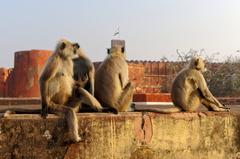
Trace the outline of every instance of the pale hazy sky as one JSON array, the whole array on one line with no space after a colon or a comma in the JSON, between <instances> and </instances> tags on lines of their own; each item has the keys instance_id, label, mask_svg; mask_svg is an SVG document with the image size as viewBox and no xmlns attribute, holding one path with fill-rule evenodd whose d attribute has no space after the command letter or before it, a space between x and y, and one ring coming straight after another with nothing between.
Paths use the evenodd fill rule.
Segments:
<instances>
[{"instance_id":1,"label":"pale hazy sky","mask_svg":"<svg viewBox=\"0 0 240 159\"><path fill-rule=\"evenodd\" d=\"M171 59L177 58L176 49L187 52L190 48L197 50L204 49L209 56L213 53L217 52L221 52L221 60L225 56L235 53L240 47L240 0L64 0L66 1L58 0L2 0L0 3L0 67L13 67L13 62L14 52L17 51L35 49L43 49L54 50L57 39L64 38L78 42L85 51L88 56L94 61L103 60L107 54L105 48L110 47L110 41L115 30L120 27L120 38L125 39L128 59L141 60L160 60L164 55Z\"/></svg>"}]
</instances>

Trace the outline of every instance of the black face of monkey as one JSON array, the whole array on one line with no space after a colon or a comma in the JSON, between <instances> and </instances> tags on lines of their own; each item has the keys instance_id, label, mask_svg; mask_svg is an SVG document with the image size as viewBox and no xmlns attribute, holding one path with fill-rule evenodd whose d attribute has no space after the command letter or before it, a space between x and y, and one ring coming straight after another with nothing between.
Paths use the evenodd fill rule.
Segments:
<instances>
[{"instance_id":1,"label":"black face of monkey","mask_svg":"<svg viewBox=\"0 0 240 159\"><path fill-rule=\"evenodd\" d=\"M65 49L66 45L65 41L64 43L63 41L60 45L60 47L59 47L61 51Z\"/></svg>"},{"instance_id":2,"label":"black face of monkey","mask_svg":"<svg viewBox=\"0 0 240 159\"><path fill-rule=\"evenodd\" d=\"M198 57L194 59L194 63L195 69L196 69L202 72L202 73L206 71L205 65L205 61L200 57Z\"/></svg>"},{"instance_id":3,"label":"black face of monkey","mask_svg":"<svg viewBox=\"0 0 240 159\"><path fill-rule=\"evenodd\" d=\"M74 54L76 54L78 49L80 48L80 45L78 43L74 43L73 45L74 49Z\"/></svg>"},{"instance_id":4,"label":"black face of monkey","mask_svg":"<svg viewBox=\"0 0 240 159\"><path fill-rule=\"evenodd\" d=\"M73 46L74 48L79 49L80 47L80 45L78 43L74 43Z\"/></svg>"},{"instance_id":5,"label":"black face of monkey","mask_svg":"<svg viewBox=\"0 0 240 159\"><path fill-rule=\"evenodd\" d=\"M118 47L115 46L111 48L107 48L107 54L118 53L116 52L124 54L125 52L125 47L121 47L117 46Z\"/></svg>"},{"instance_id":6,"label":"black face of monkey","mask_svg":"<svg viewBox=\"0 0 240 159\"><path fill-rule=\"evenodd\" d=\"M121 50L122 53L126 52L125 51L125 47L122 47Z\"/></svg>"}]
</instances>

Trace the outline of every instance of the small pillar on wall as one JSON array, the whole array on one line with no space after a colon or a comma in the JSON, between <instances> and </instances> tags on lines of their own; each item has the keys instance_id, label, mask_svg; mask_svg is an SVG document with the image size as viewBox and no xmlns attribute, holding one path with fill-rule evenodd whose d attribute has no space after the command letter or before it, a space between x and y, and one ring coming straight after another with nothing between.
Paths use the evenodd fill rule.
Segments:
<instances>
[{"instance_id":1,"label":"small pillar on wall","mask_svg":"<svg viewBox=\"0 0 240 159\"><path fill-rule=\"evenodd\" d=\"M111 40L111 47L116 46L121 46L125 48L125 40L118 40L115 39Z\"/></svg>"}]
</instances>

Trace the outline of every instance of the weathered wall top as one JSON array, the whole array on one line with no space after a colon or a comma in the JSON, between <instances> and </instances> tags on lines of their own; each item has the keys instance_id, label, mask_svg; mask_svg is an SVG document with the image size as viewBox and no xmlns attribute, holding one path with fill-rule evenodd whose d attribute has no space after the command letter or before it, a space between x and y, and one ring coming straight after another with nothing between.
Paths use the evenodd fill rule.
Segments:
<instances>
[{"instance_id":1,"label":"weathered wall top","mask_svg":"<svg viewBox=\"0 0 240 159\"><path fill-rule=\"evenodd\" d=\"M63 120L51 114L47 119L43 119L38 115L13 115L9 118L0 119L0 159L24 158L53 159L59 158L70 159L128 159L157 159L161 158L166 159L192 158L201 159L213 159L240 158L240 113L216 113L212 112L188 113L161 114L141 112L129 112L127 113L120 113L119 115L100 113L82 113L78 114L79 122L79 131L83 141L77 144L67 144L63 142L64 137L66 140L66 134L62 134L66 129L63 123Z\"/></svg>"}]
</instances>

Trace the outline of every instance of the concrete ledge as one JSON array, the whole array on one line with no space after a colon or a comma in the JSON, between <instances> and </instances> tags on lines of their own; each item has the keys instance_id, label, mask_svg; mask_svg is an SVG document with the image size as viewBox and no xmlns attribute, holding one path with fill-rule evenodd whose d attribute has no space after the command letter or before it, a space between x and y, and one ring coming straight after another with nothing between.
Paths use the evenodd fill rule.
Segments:
<instances>
[{"instance_id":1,"label":"concrete ledge","mask_svg":"<svg viewBox=\"0 0 240 159\"><path fill-rule=\"evenodd\" d=\"M169 93L144 93L140 94L134 94L133 99L134 102L143 103L147 103L152 102L149 104L154 103L159 103L159 102L163 103L168 102L166 103L172 102L171 99L171 98ZM17 105L38 105L42 102L40 102L40 98L10 98L1 98L0 96L0 108L3 104L4 106ZM217 97L218 100L223 103L229 105L239 105L240 103L240 97Z\"/></svg>"},{"instance_id":2,"label":"concrete ledge","mask_svg":"<svg viewBox=\"0 0 240 159\"><path fill-rule=\"evenodd\" d=\"M154 113L130 112L116 115L112 114L98 113L84 113L78 114L79 122L79 128L80 134L84 141L77 144L66 145L62 140L67 136L63 134L65 128L63 120L51 114L47 119L43 119L38 115L13 115L8 118L0 119L0 159L25 158L29 159L33 158L42 159L62 158L69 159L127 159L141 159L145 158L154 159L191 158L204 159L208 158L216 159L236 158L240 157L240 113L216 113L212 112L192 113L158 114Z\"/></svg>"},{"instance_id":3,"label":"concrete ledge","mask_svg":"<svg viewBox=\"0 0 240 159\"><path fill-rule=\"evenodd\" d=\"M6 106L11 105L38 105L42 102L40 102L40 98L0 98L0 106L2 105Z\"/></svg>"}]
</instances>

